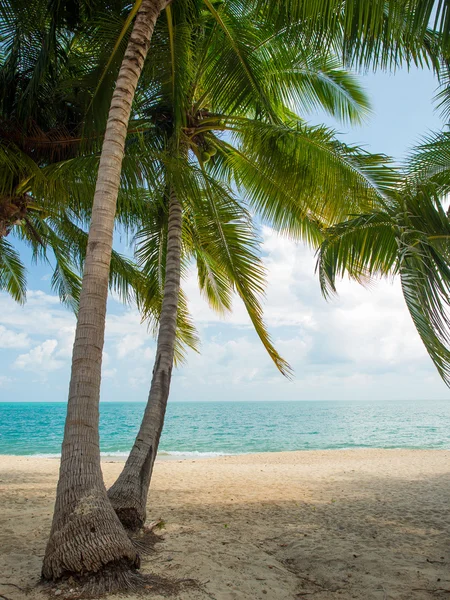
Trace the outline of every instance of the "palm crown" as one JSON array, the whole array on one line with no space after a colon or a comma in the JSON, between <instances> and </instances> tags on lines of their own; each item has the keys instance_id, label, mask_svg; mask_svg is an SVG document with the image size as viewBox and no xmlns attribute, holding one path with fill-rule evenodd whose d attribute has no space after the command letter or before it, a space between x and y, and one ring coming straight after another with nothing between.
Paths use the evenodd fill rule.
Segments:
<instances>
[{"instance_id":1,"label":"palm crown","mask_svg":"<svg viewBox=\"0 0 450 600\"><path fill-rule=\"evenodd\" d=\"M53 255L55 265L52 283L63 301L76 309L81 283L78 273L83 265L87 239L85 226L89 219L101 138L98 131L91 129L89 137L82 135L92 91L87 84L98 69L98 56L85 42L85 31L75 33L67 28L77 14L69 14L71 6L67 5L60 15L55 9L50 19L47 8L37 1L26 7L20 3L2 4L0 63L0 289L6 289L17 301L25 301L26 275L24 266L10 238L20 239L31 247L34 258L50 262ZM138 210L146 198L142 173L145 168L131 151L131 159L126 163L119 198L117 215L119 223L127 224L138 217ZM129 299L132 287L136 288L142 279L132 262L114 251L110 285L125 299Z\"/></svg>"},{"instance_id":2,"label":"palm crown","mask_svg":"<svg viewBox=\"0 0 450 600\"><path fill-rule=\"evenodd\" d=\"M384 165L384 157L372 155L338 142L330 129L308 126L288 105L306 109L319 105L342 119L359 120L369 109L366 98L353 77L339 67L337 59L299 45L290 49L282 38L266 27L253 31L231 14L200 11L195 20L184 15L182 6L168 11L155 32L152 58L148 62L136 96L135 116L129 128L142 133L136 140L154 160L157 176L147 182L150 194L157 202L137 237L137 259L148 281L155 281L151 293L161 293L164 284L165 238L164 210L166 215L171 188L183 206L183 245L185 262L193 259L197 265L200 288L215 310L230 310L233 290L242 298L256 331L278 368L287 375L288 367L274 349L262 319L261 301L265 285L264 268L259 255L258 240L250 214L254 214L278 230L308 241L318 241L322 228L356 209L375 205L393 182L393 172ZM212 36L218 21L226 23L226 31L219 30ZM236 34L245 28L246 36Z\"/></svg>"},{"instance_id":3,"label":"palm crown","mask_svg":"<svg viewBox=\"0 0 450 600\"><path fill-rule=\"evenodd\" d=\"M347 215L351 207L371 206L390 183L391 175L379 158L339 143L329 129L308 127L289 107L306 110L320 106L343 120L359 121L367 112L369 104L354 78L340 67L337 58L300 43L294 46L287 44L277 28L260 25L255 31L227 7L200 10L188 19L182 8L169 10L155 33L153 57L148 63L137 94L125 160L117 214L119 224L134 232L140 227L137 259L145 275L143 279L130 262L114 252L110 282L128 299L130 287L139 288L138 302L146 317L156 323L164 279L164 225L161 220L161 205L170 179L185 207L184 260L196 259L200 286L214 308L229 311L234 288L244 301L255 328L278 367L286 373L286 363L276 354L262 320L260 300L264 290L264 270L259 257L258 242L248 209L279 230L315 242L321 227ZM104 41L120 38L123 17L101 22L93 31L91 25L73 35L60 34L57 52L47 58L48 85L40 88L33 104L23 100L36 74L37 64L28 63L14 94L9 89L3 104L3 127L12 131L2 146L6 156L13 155L20 166L13 177L5 157L3 190L10 186L16 200L24 198L26 214L12 221L15 235L31 244L36 257L46 258L50 246L57 261L52 283L75 308L81 284L76 272L83 266L87 237L82 226L90 218L90 199L93 194L101 118L95 118L104 92L97 82L108 90L111 65ZM23 268L11 244L2 238L2 283L18 300L24 297L25 282ZM181 338L193 348L197 341L183 302L179 321ZM27 110L28 131L17 131L15 112ZM21 70L21 60L12 67L5 52L4 77ZM188 160L182 162L174 149L181 144L188 149ZM53 112L47 107L58 102Z\"/></svg>"}]
</instances>

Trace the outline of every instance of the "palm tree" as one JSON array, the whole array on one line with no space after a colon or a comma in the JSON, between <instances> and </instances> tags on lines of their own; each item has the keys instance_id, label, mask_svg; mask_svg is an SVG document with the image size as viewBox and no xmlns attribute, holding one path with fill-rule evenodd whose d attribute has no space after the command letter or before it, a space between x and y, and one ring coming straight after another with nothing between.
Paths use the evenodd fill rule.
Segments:
<instances>
[{"instance_id":1,"label":"palm tree","mask_svg":"<svg viewBox=\"0 0 450 600\"><path fill-rule=\"evenodd\" d=\"M31 9L29 13L22 13L17 5L4 8L0 61L0 289L5 289L19 302L24 301L26 286L25 269L16 250L6 237L13 232L32 244L35 256L46 251L47 236L41 237L36 227L36 220L45 213L55 218L59 217L61 207L68 194L67 188L59 182L49 182L44 168L53 162L70 159L74 156L76 123L81 121L80 107L74 103L69 109L68 94L63 99L56 91L59 83L67 81L67 62L59 57L66 56L69 49L68 40L62 37L53 42L53 52L49 53L45 72L40 60L42 52L42 40L46 33L41 11ZM57 265L53 277L53 283L61 292L62 299L70 303L74 303L81 282L70 267L70 260L62 244L56 244L55 251ZM35 80L57 67L58 75L37 90ZM42 201L41 193L45 187L44 197L48 202Z\"/></svg>"},{"instance_id":2,"label":"palm tree","mask_svg":"<svg viewBox=\"0 0 450 600\"><path fill-rule=\"evenodd\" d=\"M230 309L233 290L239 295L264 346L280 371L289 376L290 367L276 352L263 322L260 298L264 291L264 270L256 249L249 241L254 238L247 206L273 226L296 237L316 239L322 227L355 207L376 204L384 187L391 184L391 173L382 164L382 159L339 143L328 129L309 127L284 105L295 103L307 109L319 105L342 119L359 120L367 110L367 101L353 77L340 68L335 58L310 52L308 48L286 46L279 36L271 36L261 28L252 34L253 53L247 52L248 65L245 69L228 54L227 37L218 33L211 39L216 20L206 15L187 29L186 18L173 8L167 15L167 33L155 47L153 60L148 65L151 86L145 87L137 111L141 116L140 129L147 118L153 135L147 141L162 150L160 187L151 188L155 198L160 197L168 215L167 237L155 246L155 228L146 228L139 236L138 259L144 272L148 272L148 259L154 260L156 249L165 246L164 284L160 325L153 376L147 406L137 438L121 474L107 494L122 523L130 530L140 529L145 521L147 496L167 404L172 371L182 251L197 261L200 285L215 307ZM168 65L158 53L168 53L173 59ZM209 229L197 229L206 217ZM230 190L234 187L240 190L241 198ZM234 95L223 92L233 87Z\"/></svg>"},{"instance_id":3,"label":"palm tree","mask_svg":"<svg viewBox=\"0 0 450 600\"><path fill-rule=\"evenodd\" d=\"M134 94L147 53L156 19L166 4L166 0L142 0L139 5L113 93L101 154L85 259L74 346L68 406L55 508L51 532L44 559L42 574L47 579L56 579L67 573L93 573L112 563L127 568L139 566L139 556L122 527L108 500L102 477L100 462L98 424L98 407L107 294L116 208L125 143Z\"/></svg>"},{"instance_id":4,"label":"palm tree","mask_svg":"<svg viewBox=\"0 0 450 600\"><path fill-rule=\"evenodd\" d=\"M41 92L39 100L44 100L42 91L57 98L61 88L49 85L43 65L59 71L65 68L63 51L74 45L74 36L67 28L67 22L57 23L57 14L46 12L43 3L34 2L31 7L35 16L41 17L34 30L26 18L24 6L6 6L2 12L4 30L17 23L17 14L20 18L19 26L28 25L42 43L43 51L33 55L29 44L23 49L23 41L30 40L17 25L15 35L2 46L6 56L4 70L3 109L19 96L18 111L14 122L14 111L9 112L11 118L3 124L3 166L4 184L0 215L4 236L13 228L45 252L47 241L51 243L57 262L59 280L70 286L70 298L75 302L80 286L78 279L71 274L69 258L76 258L78 266L82 266L96 298L98 290L112 279L116 281L118 272L108 268L112 257L117 264L118 255L107 250L106 280L97 280L98 271L89 258L90 252L95 246L99 265L104 258L101 240L112 239L112 234L101 224L96 227L98 239L87 242L77 224L81 211L74 211L73 187L69 190L71 205L62 202L62 211L52 203L69 170L81 192L83 179L79 180L75 168L78 156L81 117L72 108L78 108L76 95L57 105L67 112L65 120L56 112L54 102L41 106L41 121L48 117L58 124L44 129L28 114L36 99L36 88ZM97 409L77 407L71 412L69 403L69 421L75 419L77 425L66 439L63 457L74 446L84 448L84 458L77 457L87 467L78 487L73 485L72 461L63 459L55 519L43 569L44 576L57 577L66 571L93 571L121 556L132 565L138 564L137 554L115 516L107 499L95 450L98 446ZM120 133L125 140L128 119L126 112L132 106L125 86L135 86L140 73L136 66L143 64L150 34L163 2L142 1L132 32L117 84L106 137ZM95 334L95 317L103 312L98 302L86 307L81 300L78 322L85 326L77 338L79 360L74 363L74 387L86 401L91 389L86 365L91 362L100 368L101 347ZM9 243L3 239L1 262L4 285L20 299L24 286L23 278L17 277L20 265ZM97 538L99 550L96 556L78 549L71 534L74 521L66 518L75 505L79 509L85 498L85 510L78 513L80 521L86 522L85 538ZM112 168L120 157L118 173L120 178L121 153L113 141L105 144L102 159L107 172L103 185L98 186L96 205L107 192ZM31 69L26 87L14 95L7 86L9 77L17 66ZM91 196L84 185L81 213ZM128 261L120 260L129 275L133 267ZM85 353L82 346L90 342L94 349ZM93 379L99 376L94 368ZM68 510L58 510L58 504ZM46 142L50 151L44 152ZM8 193L8 185L15 194ZM74 247L81 240L81 247Z\"/></svg>"},{"instance_id":5,"label":"palm tree","mask_svg":"<svg viewBox=\"0 0 450 600\"><path fill-rule=\"evenodd\" d=\"M98 571L108 564L137 565L138 557L108 503L101 476L98 442L98 404L106 303L116 204L129 117L136 88L145 59L156 20L161 10L167 6L166 0L136 0L127 24L136 16L112 97L100 161L82 283L73 357L68 409L54 519L44 561L43 577L54 580L66 573L90 573ZM294 19L302 24L304 32L332 33L315 37L336 41L342 33L346 41L344 49L348 56L355 55L361 61L396 59L399 45L416 58L417 48L422 42L433 8L429 2L425 6L417 0L409 0L399 11L398 2L376 2L369 12L365 0L325 1L256 2L223 4L218 9L208 0L204 0L204 5L216 17L217 30L222 32L230 42L231 49L246 71L249 66L245 58L246 36L243 28L234 27L243 36L241 41L233 37L228 23L256 8L265 19L277 22L280 32ZM448 19L447 2L438 4L436 21L445 33ZM251 85L257 89L259 80L252 78ZM232 171L233 166L226 162L225 167Z\"/></svg>"}]
</instances>

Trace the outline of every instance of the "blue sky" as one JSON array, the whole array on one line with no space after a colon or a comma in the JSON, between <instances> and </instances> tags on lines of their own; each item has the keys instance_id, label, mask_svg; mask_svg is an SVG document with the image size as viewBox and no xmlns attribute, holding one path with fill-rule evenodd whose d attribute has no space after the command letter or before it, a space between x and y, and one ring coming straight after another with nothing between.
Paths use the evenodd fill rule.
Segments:
<instances>
[{"instance_id":1,"label":"blue sky","mask_svg":"<svg viewBox=\"0 0 450 600\"><path fill-rule=\"evenodd\" d=\"M190 273L184 285L202 341L201 355L189 354L187 364L175 372L171 392L171 400L296 400L449 399L448 389L440 380L416 333L404 304L398 282L382 281L369 290L344 280L339 287L340 296L329 304L322 299L314 270L314 259L311 251L276 235L269 228L262 228L263 250L268 273L268 289L265 311L268 326L278 349L294 368L296 378L288 383L274 368L252 330L242 305L236 300L234 312L225 319L217 317L208 308L196 289L195 272ZM61 306L49 287L49 268L30 266L28 302L24 307L18 306L4 294L0 294L0 399L6 401L66 401L74 326L74 316ZM310 115L310 122L335 125L346 141L365 145L368 150L390 154L400 161L408 150L429 130L441 128L442 123L431 102L437 83L430 72L413 70L409 73L403 70L394 75L380 74L364 76L363 82L372 100L373 114L363 126L349 130L320 115ZM124 307L110 297L107 325L101 399L105 401L146 401L153 365L154 343L133 307Z\"/></svg>"},{"instance_id":2,"label":"blue sky","mask_svg":"<svg viewBox=\"0 0 450 600\"><path fill-rule=\"evenodd\" d=\"M430 71L413 69L409 72L403 68L394 74L382 73L370 74L362 77L361 80L371 100L372 106L372 114L365 124L350 130L336 124L332 119L322 118L322 121L344 132L346 141L366 145L368 150L387 154L399 160L403 158L409 149L419 141L427 131L442 129L443 122L436 107L436 103L432 102L438 82Z\"/></svg>"}]
</instances>

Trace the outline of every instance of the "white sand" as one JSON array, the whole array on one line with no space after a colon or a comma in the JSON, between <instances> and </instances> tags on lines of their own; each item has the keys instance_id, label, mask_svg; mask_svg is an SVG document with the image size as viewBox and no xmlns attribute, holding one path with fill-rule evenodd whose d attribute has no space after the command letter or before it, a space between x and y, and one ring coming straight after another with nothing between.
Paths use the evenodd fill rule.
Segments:
<instances>
[{"instance_id":1,"label":"white sand","mask_svg":"<svg viewBox=\"0 0 450 600\"><path fill-rule=\"evenodd\" d=\"M203 460L161 461L157 463L149 501L149 520L164 518L163 541L156 546L156 553L143 561L143 571L178 578L194 578L203 584L200 590L183 590L179 600L279 600L298 599L420 600L450 597L443 590L450 590L450 451L353 450L281 453L225 457ZM0 460L0 597L12 600L45 598L41 590L32 588L38 582L41 562L50 525L59 464L57 460L2 456ZM104 462L104 472L107 484L112 482L122 467L121 463ZM7 583L33 589L28 595ZM162 598L150 593L149 598Z\"/></svg>"}]
</instances>

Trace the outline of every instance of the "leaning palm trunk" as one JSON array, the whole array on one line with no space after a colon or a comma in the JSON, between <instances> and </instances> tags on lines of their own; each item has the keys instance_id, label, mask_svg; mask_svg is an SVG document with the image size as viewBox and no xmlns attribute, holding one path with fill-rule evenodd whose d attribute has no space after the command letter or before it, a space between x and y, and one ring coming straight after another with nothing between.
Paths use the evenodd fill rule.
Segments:
<instances>
[{"instance_id":1,"label":"leaning palm trunk","mask_svg":"<svg viewBox=\"0 0 450 600\"><path fill-rule=\"evenodd\" d=\"M165 280L154 369L148 401L141 426L134 444L123 470L117 480L108 492L108 496L122 524L129 530L136 530L142 527L145 521L147 497L154 463L163 426L169 392L173 364L180 283L181 241L182 213L181 206L173 190L170 196Z\"/></svg>"},{"instance_id":2,"label":"leaning palm trunk","mask_svg":"<svg viewBox=\"0 0 450 600\"><path fill-rule=\"evenodd\" d=\"M73 353L68 405L56 501L51 532L44 559L42 574L44 578L54 580L68 574L88 574L97 572L108 564L125 568L137 566L140 559L108 500L101 472L98 429L101 368L109 274L112 249L114 221L128 124L135 91L148 50L155 23L161 10L166 4L166 0L143 0L135 21L119 73L111 103L102 151L92 212Z\"/></svg>"}]
</instances>

